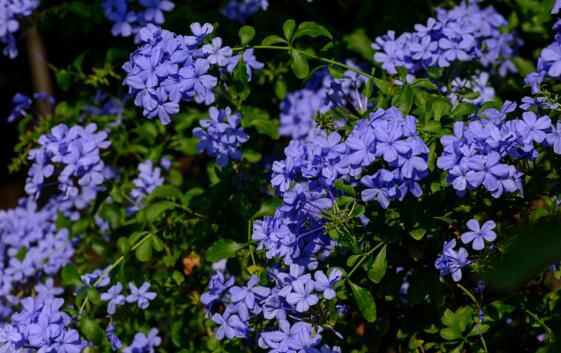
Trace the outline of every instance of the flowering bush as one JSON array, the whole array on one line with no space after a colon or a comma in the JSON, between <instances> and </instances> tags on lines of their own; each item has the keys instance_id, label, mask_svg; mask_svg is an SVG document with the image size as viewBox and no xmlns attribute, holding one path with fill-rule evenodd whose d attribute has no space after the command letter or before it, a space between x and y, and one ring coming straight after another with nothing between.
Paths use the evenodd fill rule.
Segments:
<instances>
[{"instance_id":1,"label":"flowering bush","mask_svg":"<svg viewBox=\"0 0 561 353\"><path fill-rule=\"evenodd\" d=\"M561 22L553 20L561 9L561 1L444 1L434 8L421 1L372 3L368 1L322 3L298 0L288 2L237 0L210 2L155 0L124 0L44 2L0 0L0 38L10 59L16 59L16 43L29 26L43 34L53 33L76 16L99 31L81 53L54 54L54 61L40 60L55 78L56 90L43 81L44 92L9 93L5 130L18 136L5 169L15 176L19 201L0 210L0 352L43 353L116 352L228 352L259 351L275 353L383 352L561 352L561 198L561 104ZM402 17L403 5L420 10ZM345 25L327 13L350 19ZM42 81L36 67L33 80Z\"/></svg>"}]
</instances>

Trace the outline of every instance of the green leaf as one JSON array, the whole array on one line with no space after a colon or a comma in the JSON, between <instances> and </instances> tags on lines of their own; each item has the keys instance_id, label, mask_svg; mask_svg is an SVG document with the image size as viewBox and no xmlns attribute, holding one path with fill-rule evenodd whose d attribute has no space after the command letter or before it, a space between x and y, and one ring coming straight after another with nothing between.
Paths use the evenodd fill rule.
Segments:
<instances>
[{"instance_id":1,"label":"green leaf","mask_svg":"<svg viewBox=\"0 0 561 353\"><path fill-rule=\"evenodd\" d=\"M100 305L101 303L101 301L99 293L96 288L92 287L88 287L86 291L87 291L87 296L90 301L94 304L96 305Z\"/></svg>"},{"instance_id":2,"label":"green leaf","mask_svg":"<svg viewBox=\"0 0 561 353\"><path fill-rule=\"evenodd\" d=\"M561 259L561 238L559 235L559 230L561 226L560 222L551 222L539 225L535 225L524 229L513 230L508 232L514 234L511 245L495 262L491 263L489 267L491 270L484 274L484 278L489 286L502 291L509 292L525 283L538 273L542 271L554 263L558 263Z\"/></svg>"},{"instance_id":3,"label":"green leaf","mask_svg":"<svg viewBox=\"0 0 561 353\"><path fill-rule=\"evenodd\" d=\"M324 27L314 22L310 22L302 22L298 27L298 28L291 39L293 41L299 38L307 36L308 37L316 38L321 36L326 37L332 40L334 38L329 31Z\"/></svg>"},{"instance_id":4,"label":"green leaf","mask_svg":"<svg viewBox=\"0 0 561 353\"><path fill-rule=\"evenodd\" d=\"M149 206L145 209L146 215L149 222L153 222L159 219L163 213L169 210L177 207L177 206L174 202L168 201L163 201L156 203Z\"/></svg>"},{"instance_id":5,"label":"green leaf","mask_svg":"<svg viewBox=\"0 0 561 353\"><path fill-rule=\"evenodd\" d=\"M339 179L335 181L334 185L336 189L354 197L356 197L356 192L354 188L350 185L346 184L344 181Z\"/></svg>"},{"instance_id":6,"label":"green leaf","mask_svg":"<svg viewBox=\"0 0 561 353\"><path fill-rule=\"evenodd\" d=\"M465 102L461 102L453 109L451 113L453 117L458 118L458 120L468 115L473 114L477 112L477 110L472 104Z\"/></svg>"},{"instance_id":7,"label":"green leaf","mask_svg":"<svg viewBox=\"0 0 561 353\"><path fill-rule=\"evenodd\" d=\"M367 36L363 28L360 28L349 34L344 36L343 39L345 41L347 49L354 52L359 54L364 59L371 62L374 56L375 52L371 45L373 41Z\"/></svg>"},{"instance_id":8,"label":"green leaf","mask_svg":"<svg viewBox=\"0 0 561 353\"><path fill-rule=\"evenodd\" d=\"M375 283L380 283L386 272L387 268L387 256L386 258L387 247L388 246L384 245L377 255L374 261L367 274L369 279Z\"/></svg>"},{"instance_id":9,"label":"green leaf","mask_svg":"<svg viewBox=\"0 0 561 353\"><path fill-rule=\"evenodd\" d=\"M117 240L117 247L118 247L120 252L124 255L129 253L131 248L129 240L125 237L122 237Z\"/></svg>"},{"instance_id":10,"label":"green leaf","mask_svg":"<svg viewBox=\"0 0 561 353\"><path fill-rule=\"evenodd\" d=\"M347 266L349 267L353 267L357 262L363 255L361 254L359 255L351 255L347 260Z\"/></svg>"},{"instance_id":11,"label":"green leaf","mask_svg":"<svg viewBox=\"0 0 561 353\"><path fill-rule=\"evenodd\" d=\"M369 322L375 322L377 314L376 311L376 305L371 293L367 290L353 283L352 281L348 280L350 286L357 305L363 317Z\"/></svg>"},{"instance_id":12,"label":"green leaf","mask_svg":"<svg viewBox=\"0 0 561 353\"><path fill-rule=\"evenodd\" d=\"M55 76L58 86L64 91L68 91L72 83L72 77L71 73L65 70L55 71Z\"/></svg>"},{"instance_id":13,"label":"green leaf","mask_svg":"<svg viewBox=\"0 0 561 353\"><path fill-rule=\"evenodd\" d=\"M84 285L84 284L81 279L80 275L76 269L72 264L68 264L63 267L62 272L61 274L64 285L71 286L79 287Z\"/></svg>"},{"instance_id":14,"label":"green leaf","mask_svg":"<svg viewBox=\"0 0 561 353\"><path fill-rule=\"evenodd\" d=\"M309 73L309 66L308 61L304 55L300 51L296 50L292 50L291 53L292 58L291 63L291 67L297 78L302 79L306 78Z\"/></svg>"},{"instance_id":15,"label":"green leaf","mask_svg":"<svg viewBox=\"0 0 561 353\"><path fill-rule=\"evenodd\" d=\"M277 208L281 206L282 203L280 199L274 198L263 203L260 208L252 217L252 219L257 219L261 218L265 216L273 216Z\"/></svg>"},{"instance_id":16,"label":"green leaf","mask_svg":"<svg viewBox=\"0 0 561 353\"><path fill-rule=\"evenodd\" d=\"M283 31L286 41L291 42L295 27L296 27L296 22L292 19L288 19L283 25Z\"/></svg>"},{"instance_id":17,"label":"green leaf","mask_svg":"<svg viewBox=\"0 0 561 353\"><path fill-rule=\"evenodd\" d=\"M177 187L170 185L163 185L158 187L154 190L152 192L146 199L148 203L152 202L154 200L161 198L177 199L181 197L181 192Z\"/></svg>"},{"instance_id":18,"label":"green leaf","mask_svg":"<svg viewBox=\"0 0 561 353\"><path fill-rule=\"evenodd\" d=\"M82 317L79 322L79 326L82 333L88 340L97 345L103 340L104 333L100 326L98 321L88 317Z\"/></svg>"},{"instance_id":19,"label":"green leaf","mask_svg":"<svg viewBox=\"0 0 561 353\"><path fill-rule=\"evenodd\" d=\"M440 336L444 339L449 341L453 341L458 340L462 338L462 333L457 330L458 329L452 328L445 328L440 330Z\"/></svg>"},{"instance_id":20,"label":"green leaf","mask_svg":"<svg viewBox=\"0 0 561 353\"><path fill-rule=\"evenodd\" d=\"M426 229L420 228L419 229L415 229L409 232L410 235L416 240L420 240L424 237L426 233Z\"/></svg>"},{"instance_id":21,"label":"green leaf","mask_svg":"<svg viewBox=\"0 0 561 353\"><path fill-rule=\"evenodd\" d=\"M212 244L207 250L206 255L207 260L211 262L215 262L223 259L227 259L232 257L241 249L246 245L240 244L231 240L221 239Z\"/></svg>"},{"instance_id":22,"label":"green leaf","mask_svg":"<svg viewBox=\"0 0 561 353\"><path fill-rule=\"evenodd\" d=\"M146 240L136 248L135 253L136 258L141 262L148 262L152 258L153 250L153 244L151 240Z\"/></svg>"},{"instance_id":23,"label":"green leaf","mask_svg":"<svg viewBox=\"0 0 561 353\"><path fill-rule=\"evenodd\" d=\"M264 46L268 46L276 44L283 43L287 44L287 41L281 37L277 35L270 35L263 39L264 40L260 43Z\"/></svg>"},{"instance_id":24,"label":"green leaf","mask_svg":"<svg viewBox=\"0 0 561 353\"><path fill-rule=\"evenodd\" d=\"M398 106L404 115L408 115L411 110L413 104L414 98L413 90L412 89L409 85L405 85L402 90L400 96L398 100Z\"/></svg>"},{"instance_id":25,"label":"green leaf","mask_svg":"<svg viewBox=\"0 0 561 353\"><path fill-rule=\"evenodd\" d=\"M413 87L420 87L433 90L437 90L438 88L438 86L431 81L427 79L416 79L412 84Z\"/></svg>"},{"instance_id":26,"label":"green leaf","mask_svg":"<svg viewBox=\"0 0 561 353\"><path fill-rule=\"evenodd\" d=\"M251 26L246 25L242 27L241 27L239 31L239 36L241 43L242 46L246 46L253 39L255 35L255 29Z\"/></svg>"}]
</instances>

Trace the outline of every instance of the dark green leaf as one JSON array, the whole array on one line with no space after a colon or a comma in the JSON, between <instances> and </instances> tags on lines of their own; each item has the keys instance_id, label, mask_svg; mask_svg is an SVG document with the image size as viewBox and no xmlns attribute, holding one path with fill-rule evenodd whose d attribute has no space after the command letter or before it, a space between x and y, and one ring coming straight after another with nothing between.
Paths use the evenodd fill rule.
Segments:
<instances>
[{"instance_id":1,"label":"dark green leaf","mask_svg":"<svg viewBox=\"0 0 561 353\"><path fill-rule=\"evenodd\" d=\"M215 262L223 259L227 259L233 257L240 249L244 247L244 244L240 244L231 240L221 239L211 245L206 252L206 256L207 260L211 262Z\"/></svg>"},{"instance_id":2,"label":"dark green leaf","mask_svg":"<svg viewBox=\"0 0 561 353\"><path fill-rule=\"evenodd\" d=\"M148 221L153 222L159 219L165 211L178 207L177 206L174 202L168 201L162 201L151 205L146 208L146 214Z\"/></svg>"},{"instance_id":3,"label":"dark green leaf","mask_svg":"<svg viewBox=\"0 0 561 353\"><path fill-rule=\"evenodd\" d=\"M363 317L369 322L375 322L377 314L376 311L376 305L374 299L369 291L353 283L352 281L348 280L350 286L357 305Z\"/></svg>"},{"instance_id":4,"label":"dark green leaf","mask_svg":"<svg viewBox=\"0 0 561 353\"><path fill-rule=\"evenodd\" d=\"M90 341L95 344L99 344L103 339L104 333L100 326L98 321L88 317L82 317L79 322L80 330L85 337Z\"/></svg>"},{"instance_id":5,"label":"dark green leaf","mask_svg":"<svg viewBox=\"0 0 561 353\"><path fill-rule=\"evenodd\" d=\"M535 275L549 266L554 263L558 263L561 259L561 237L559 233L561 226L559 222L554 222L545 224L532 226L518 231L509 248L495 262L490 265L491 270L484 275L485 281L494 288L506 291L510 291L525 283Z\"/></svg>"},{"instance_id":6,"label":"dark green leaf","mask_svg":"<svg viewBox=\"0 0 561 353\"><path fill-rule=\"evenodd\" d=\"M290 19L289 18L283 25L283 31L286 41L291 42L295 27L296 27L296 23L294 20Z\"/></svg>"},{"instance_id":7,"label":"dark green leaf","mask_svg":"<svg viewBox=\"0 0 561 353\"><path fill-rule=\"evenodd\" d=\"M387 247L388 246L384 245L377 255L374 261L367 274L369 279L375 283L379 283L385 275L387 268L387 259L386 257Z\"/></svg>"},{"instance_id":8,"label":"dark green leaf","mask_svg":"<svg viewBox=\"0 0 561 353\"><path fill-rule=\"evenodd\" d=\"M63 280L63 284L71 286L79 287L84 285L80 277L80 275L72 264L68 264L63 267L61 275Z\"/></svg>"}]
</instances>

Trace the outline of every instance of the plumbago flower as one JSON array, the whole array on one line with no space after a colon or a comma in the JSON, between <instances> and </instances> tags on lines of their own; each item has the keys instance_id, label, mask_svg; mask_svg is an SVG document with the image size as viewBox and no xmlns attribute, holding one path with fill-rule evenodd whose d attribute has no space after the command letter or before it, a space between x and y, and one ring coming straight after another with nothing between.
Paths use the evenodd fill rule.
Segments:
<instances>
[{"instance_id":1,"label":"plumbago flower","mask_svg":"<svg viewBox=\"0 0 561 353\"><path fill-rule=\"evenodd\" d=\"M17 352L27 350L38 352L80 353L86 347L87 343L81 340L78 332L72 328L73 320L66 312L62 311L64 300L53 296L39 295L35 297L28 297L21 300L21 310L11 316L11 322L0 322L0 351L5 352Z\"/></svg>"},{"instance_id":2,"label":"plumbago flower","mask_svg":"<svg viewBox=\"0 0 561 353\"><path fill-rule=\"evenodd\" d=\"M156 188L164 183L164 179L161 176L161 169L153 164L151 160L138 164L138 170L139 172L138 177L133 180L135 187L131 190L130 195L131 199L134 203L127 209L130 214L137 212L142 205L142 201L145 197L150 195Z\"/></svg>"},{"instance_id":3,"label":"plumbago flower","mask_svg":"<svg viewBox=\"0 0 561 353\"><path fill-rule=\"evenodd\" d=\"M480 8L476 1L464 1L458 6L448 11L438 7L436 18L429 18L426 25L420 24L415 26L415 32L403 34L396 38L395 31L390 31L385 35L377 38L372 46L377 51L374 58L389 74L397 74L396 67L404 67L411 73L415 73L431 67L447 67L456 61L478 61L486 68L497 64L499 73L503 77L509 72L517 71L511 61L515 50L516 39L512 33L504 33L501 29L507 26L507 20L492 7Z\"/></svg>"},{"instance_id":4,"label":"plumbago flower","mask_svg":"<svg viewBox=\"0 0 561 353\"><path fill-rule=\"evenodd\" d=\"M507 115L516 112L517 103L506 101L500 110L488 109L481 112L479 116L472 116L467 123L459 122L454 123L454 135L447 135L442 137L443 152L437 161L437 166L448 172L447 182L456 190L458 195L462 196L469 190L474 190L482 186L491 193L493 197L498 198L506 192L523 192L522 178L523 173L515 168L513 161L517 159L525 159L535 160L539 155L537 146L555 146L556 138L558 131L552 126L551 119L546 115L539 116L533 111L522 112L522 117L515 119L507 119Z\"/></svg>"},{"instance_id":5,"label":"plumbago flower","mask_svg":"<svg viewBox=\"0 0 561 353\"><path fill-rule=\"evenodd\" d=\"M24 18L29 16L39 7L39 0L21 0L17 1L4 1L0 2L0 44L4 45L3 54L13 60L18 55L17 42L15 35L21 26L20 21Z\"/></svg>"},{"instance_id":6,"label":"plumbago flower","mask_svg":"<svg viewBox=\"0 0 561 353\"><path fill-rule=\"evenodd\" d=\"M240 113L232 114L231 108L219 109L212 106L209 110L209 115L210 119L204 119L200 121L200 127L193 129L193 137L200 139L196 149L200 152L207 151L208 155L217 157L217 164L224 168L228 164L230 159L239 160L242 154L239 148L250 138L239 125L241 121L241 117Z\"/></svg>"},{"instance_id":7,"label":"plumbago flower","mask_svg":"<svg viewBox=\"0 0 561 353\"><path fill-rule=\"evenodd\" d=\"M111 142L107 140L107 132L97 132L97 126L93 123L84 127L77 125L70 128L63 124L55 126L50 133L39 138L39 147L30 151L28 159L34 162L29 171L25 187L26 192L36 199L40 196L42 188L46 186L48 179L58 173L57 180L59 189L63 194L64 199L76 198L101 185L105 178L104 173L105 165L100 156L101 150L109 147Z\"/></svg>"},{"instance_id":8,"label":"plumbago flower","mask_svg":"<svg viewBox=\"0 0 561 353\"><path fill-rule=\"evenodd\" d=\"M467 232L462 234L461 237L462 242L467 245L467 244L472 243L472 248L475 250L482 250L485 245L485 241L489 242L493 242L497 237L496 233L492 231L496 226L495 222L491 220L487 221L481 226L477 220L472 219L467 222L467 227L471 230Z\"/></svg>"},{"instance_id":9,"label":"plumbago flower","mask_svg":"<svg viewBox=\"0 0 561 353\"><path fill-rule=\"evenodd\" d=\"M456 240L452 239L451 241L444 243L442 252L435 262L436 269L439 270L441 278L451 274L454 281L457 282L461 280L462 276L462 269L470 263L468 257L469 255L466 249L462 247L457 250L453 250L456 246Z\"/></svg>"},{"instance_id":10,"label":"plumbago flower","mask_svg":"<svg viewBox=\"0 0 561 353\"><path fill-rule=\"evenodd\" d=\"M321 212L332 208L335 195L341 194L334 186L337 180L366 185L362 199L367 202L375 198L382 207L388 207L391 200L403 200L409 192L418 197L423 194L417 182L426 176L428 148L416 132L416 118L404 115L396 108L374 111L368 119L359 120L345 141L338 132L327 133L318 127L310 141L292 140L285 150L286 160L274 162L271 182L282 199L282 203L273 216L254 222L252 236L271 263L267 271L269 285L260 285L260 279L254 275L244 287L234 285L234 279L219 271L211 280L209 291L200 298L218 327L217 337L230 339L250 336L254 333L253 323L271 320L265 329L259 329L258 344L275 352L287 348L297 350L320 349L322 331L317 310L327 302L336 298L335 288L342 277L342 272L336 268L321 269L323 262L333 251L337 244L327 233L325 226L327 222ZM364 170L376 161L382 166L374 175L362 175ZM222 314L214 312L219 302L225 305L225 310Z\"/></svg>"},{"instance_id":11,"label":"plumbago flower","mask_svg":"<svg viewBox=\"0 0 561 353\"><path fill-rule=\"evenodd\" d=\"M135 96L134 102L136 106L142 107L144 116L150 119L158 117L163 125L169 124L172 116L179 113L179 103L194 101L200 104L211 105L215 100L213 89L217 86L219 71L227 71L239 61L240 56L232 57L232 49L227 46L223 46L221 37L214 37L210 43L205 43L205 38L213 33L214 29L212 25L206 24L192 23L191 28L192 36L182 36L162 29L153 25L148 25L139 32L140 38L144 44L131 55L130 60L124 64L123 68L127 74L123 84L129 87L129 93ZM249 50L244 53L248 73L263 67L253 56L253 51Z\"/></svg>"},{"instance_id":12,"label":"plumbago flower","mask_svg":"<svg viewBox=\"0 0 561 353\"><path fill-rule=\"evenodd\" d=\"M57 228L56 223L60 213L69 218L74 216L77 210L75 205L56 198L51 199L41 208L30 197L19 200L17 208L0 211L0 321L10 314L14 308L20 303L19 297L12 294L21 291L25 288L36 283L42 275L54 276L65 265L69 263L74 253L75 244L71 241L69 229L63 228ZM47 280L44 286L38 286L37 292L60 294L52 287L52 281Z\"/></svg>"},{"instance_id":13,"label":"plumbago flower","mask_svg":"<svg viewBox=\"0 0 561 353\"><path fill-rule=\"evenodd\" d=\"M173 10L175 6L173 2L168 0L140 0L136 1L126 0L105 0L101 5L107 19L114 23L111 31L113 36L117 36L128 37L135 34L135 43L141 42L138 34L141 28L149 24L158 25L162 25L165 21L164 12L168 12ZM135 4L138 9L143 9L140 11L130 10L131 4Z\"/></svg>"}]
</instances>

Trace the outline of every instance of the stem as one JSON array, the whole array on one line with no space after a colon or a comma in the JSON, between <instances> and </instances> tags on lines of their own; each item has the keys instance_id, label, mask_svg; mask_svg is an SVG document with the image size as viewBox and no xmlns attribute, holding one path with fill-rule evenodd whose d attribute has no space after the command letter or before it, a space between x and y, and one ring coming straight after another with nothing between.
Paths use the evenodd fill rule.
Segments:
<instances>
[{"instance_id":1,"label":"stem","mask_svg":"<svg viewBox=\"0 0 561 353\"><path fill-rule=\"evenodd\" d=\"M284 46L262 45L249 46L249 48L258 49L274 50L289 51L296 51L305 56L311 59L338 66L347 70L349 70L368 78L374 80L375 77L365 72L334 60L317 56L301 50L294 48L290 46ZM241 51L245 49L245 48L236 47L231 50L236 51Z\"/></svg>"},{"instance_id":2,"label":"stem","mask_svg":"<svg viewBox=\"0 0 561 353\"><path fill-rule=\"evenodd\" d=\"M106 269L98 279L92 286L94 288L106 277L107 277L112 270L117 267L120 263L124 261L126 255L121 255L110 267ZM133 246L131 248L130 252L134 251L141 245L152 237L155 233L149 233L142 239ZM81 316L84 309L90 298L86 297L79 310L78 316Z\"/></svg>"},{"instance_id":3,"label":"stem","mask_svg":"<svg viewBox=\"0 0 561 353\"><path fill-rule=\"evenodd\" d=\"M457 287L461 289L473 302L477 307L478 308L480 308L480 305L475 297L470 291L463 286L461 284L457 283Z\"/></svg>"},{"instance_id":4,"label":"stem","mask_svg":"<svg viewBox=\"0 0 561 353\"><path fill-rule=\"evenodd\" d=\"M248 222L248 243L251 257L252 261L254 267L256 267L256 261L254 256L253 249L251 242L252 222L250 219Z\"/></svg>"},{"instance_id":5,"label":"stem","mask_svg":"<svg viewBox=\"0 0 561 353\"><path fill-rule=\"evenodd\" d=\"M33 84L35 92L44 92L52 96L53 94L53 86L46 58L46 52L44 44L35 26L33 26L26 31L26 38L28 54L28 58L31 71ZM50 105L47 101L36 102L36 107L39 117L43 118L51 114L52 107Z\"/></svg>"},{"instance_id":6,"label":"stem","mask_svg":"<svg viewBox=\"0 0 561 353\"><path fill-rule=\"evenodd\" d=\"M368 256L369 256L375 251L385 244L386 243L382 242L378 244L375 247L370 250L365 254L363 256L357 263L349 273L347 277L350 278L352 275L364 261Z\"/></svg>"}]
</instances>

